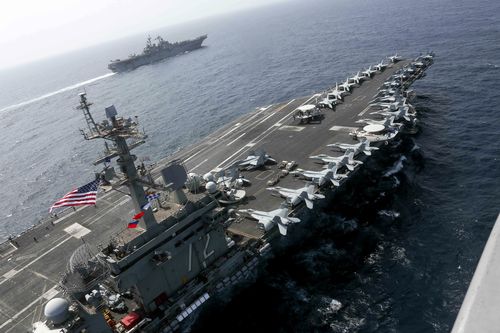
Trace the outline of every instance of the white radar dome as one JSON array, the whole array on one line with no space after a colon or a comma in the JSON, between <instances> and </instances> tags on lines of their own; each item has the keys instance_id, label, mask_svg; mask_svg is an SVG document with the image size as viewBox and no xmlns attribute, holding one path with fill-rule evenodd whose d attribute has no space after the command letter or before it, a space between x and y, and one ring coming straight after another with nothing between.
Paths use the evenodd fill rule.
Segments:
<instances>
[{"instance_id":1,"label":"white radar dome","mask_svg":"<svg viewBox=\"0 0 500 333\"><path fill-rule=\"evenodd\" d=\"M44 314L47 319L51 321L55 324L59 324L65 321L69 314L69 303L66 299L60 298L53 298L46 304L44 310Z\"/></svg>"},{"instance_id":2,"label":"white radar dome","mask_svg":"<svg viewBox=\"0 0 500 333\"><path fill-rule=\"evenodd\" d=\"M217 185L213 182L211 181L207 183L205 187L208 193L212 194L216 192L217 190Z\"/></svg>"},{"instance_id":3,"label":"white radar dome","mask_svg":"<svg viewBox=\"0 0 500 333\"><path fill-rule=\"evenodd\" d=\"M213 181L214 179L214 178L213 174L209 172L210 173L205 173L207 174L203 175L203 179L207 182Z\"/></svg>"}]
</instances>

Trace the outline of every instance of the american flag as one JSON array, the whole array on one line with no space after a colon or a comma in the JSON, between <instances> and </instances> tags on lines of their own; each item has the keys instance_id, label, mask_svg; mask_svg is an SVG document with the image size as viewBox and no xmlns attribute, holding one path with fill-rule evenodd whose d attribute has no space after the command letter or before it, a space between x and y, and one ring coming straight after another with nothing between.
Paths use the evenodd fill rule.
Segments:
<instances>
[{"instance_id":1,"label":"american flag","mask_svg":"<svg viewBox=\"0 0 500 333\"><path fill-rule=\"evenodd\" d=\"M55 208L66 206L96 205L96 200L97 190L99 186L100 181L97 179L70 192L65 195L51 206L49 212L51 212Z\"/></svg>"}]
</instances>

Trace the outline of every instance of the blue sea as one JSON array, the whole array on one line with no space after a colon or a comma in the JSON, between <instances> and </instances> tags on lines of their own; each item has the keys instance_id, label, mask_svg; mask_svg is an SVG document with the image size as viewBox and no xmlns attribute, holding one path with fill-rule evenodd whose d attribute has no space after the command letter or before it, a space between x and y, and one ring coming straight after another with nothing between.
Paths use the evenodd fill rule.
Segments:
<instances>
[{"instance_id":1,"label":"blue sea","mask_svg":"<svg viewBox=\"0 0 500 333\"><path fill-rule=\"evenodd\" d=\"M293 1L152 31L169 40L180 40L208 33L205 48L124 74L111 74L106 68L108 61L141 50L146 33L0 72L0 178L2 186L0 240L19 233L45 217L52 202L69 190L91 180L95 170L91 163L102 148L102 142L86 142L77 131L85 126L81 112L75 109L79 92L86 90L95 116L101 120L106 106L114 104L121 115L137 115L150 137L139 157L155 161L197 141L236 118L259 107L318 92L395 52L411 58L433 49L437 58L425 78L413 85L418 95L414 103L420 115L419 133L395 143L383 158L371 159L359 177L330 204L275 251L254 282L215 298L189 327L194 332L450 332L478 260L500 208L500 88L500 2L492 0L431 1L389 0L313 0Z\"/></svg>"}]
</instances>

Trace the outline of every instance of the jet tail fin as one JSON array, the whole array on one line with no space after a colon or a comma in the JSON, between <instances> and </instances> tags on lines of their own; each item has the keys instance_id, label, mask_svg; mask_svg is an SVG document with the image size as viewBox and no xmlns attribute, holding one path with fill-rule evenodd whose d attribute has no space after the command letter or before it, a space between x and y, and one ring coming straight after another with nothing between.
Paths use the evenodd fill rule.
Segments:
<instances>
[{"instance_id":1,"label":"jet tail fin","mask_svg":"<svg viewBox=\"0 0 500 333\"><path fill-rule=\"evenodd\" d=\"M288 224L291 223L299 223L300 221L300 219L292 217L287 217L277 216L276 215L275 220L277 223L279 230L280 234L286 236L287 232Z\"/></svg>"},{"instance_id":2,"label":"jet tail fin","mask_svg":"<svg viewBox=\"0 0 500 333\"><path fill-rule=\"evenodd\" d=\"M307 208L309 209L313 209L313 202L306 197L305 196L304 201L305 203Z\"/></svg>"},{"instance_id":3,"label":"jet tail fin","mask_svg":"<svg viewBox=\"0 0 500 333\"><path fill-rule=\"evenodd\" d=\"M280 223L278 223L278 228L281 235L286 236L287 234L287 226Z\"/></svg>"}]
</instances>

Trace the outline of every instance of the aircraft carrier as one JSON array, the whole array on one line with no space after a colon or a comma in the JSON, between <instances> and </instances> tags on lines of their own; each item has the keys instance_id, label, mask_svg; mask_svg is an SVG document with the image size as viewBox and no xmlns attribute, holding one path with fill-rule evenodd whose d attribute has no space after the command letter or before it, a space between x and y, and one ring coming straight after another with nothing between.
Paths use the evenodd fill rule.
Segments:
<instances>
[{"instance_id":1,"label":"aircraft carrier","mask_svg":"<svg viewBox=\"0 0 500 333\"><path fill-rule=\"evenodd\" d=\"M105 166L97 176L103 181L96 205L64 209L25 232L0 245L0 332L176 332L186 319L213 295L253 274L260 258L271 249L271 243L295 231L291 223L307 223L307 209L321 199L321 193L331 195L363 167L359 162L385 152L380 147L405 131L394 120L406 123L403 127L414 128L417 115L408 102L413 94L408 89L413 82L425 75L425 71L433 62L433 54L407 60L394 57L378 70L369 71L359 83L348 79L343 87L351 91L340 100L331 100L329 93L339 88L261 108L243 116L194 145L186 148L148 168L137 161L131 150L146 142L147 135L138 129L138 120L120 117L113 105L105 109L106 119L99 122L93 120L99 110L91 110L86 94L81 94L78 108L83 112L87 129L81 132L86 140L101 139L106 141L104 153L95 162ZM270 186L293 189L304 188L303 170L326 171L322 177L308 179L315 187L287 200L268 190ZM309 156L325 153L335 158L343 156L345 151L326 146L335 143L353 145L351 158L332 164L325 165L326 169ZM127 228L135 214L140 222L136 228ZM367 138L371 140L371 149L360 144ZM142 125L147 128L147 118Z\"/></svg>"}]
</instances>

